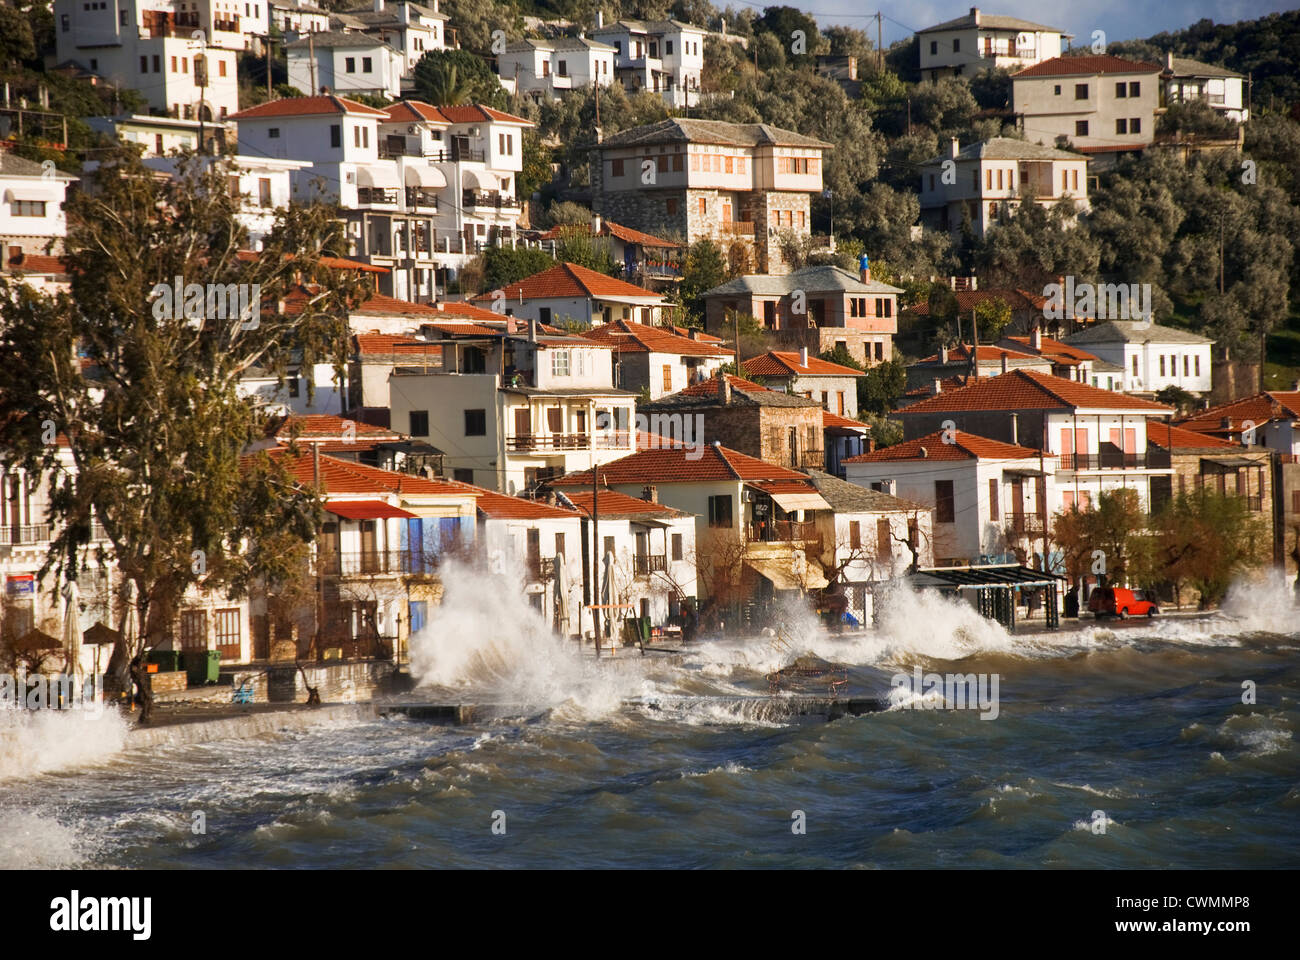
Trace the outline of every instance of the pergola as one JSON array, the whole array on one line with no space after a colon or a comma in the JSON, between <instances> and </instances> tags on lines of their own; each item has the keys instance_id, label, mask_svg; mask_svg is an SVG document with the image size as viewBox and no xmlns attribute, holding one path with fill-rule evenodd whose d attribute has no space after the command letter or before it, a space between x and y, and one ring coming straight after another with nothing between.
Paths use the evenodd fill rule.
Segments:
<instances>
[{"instance_id":1,"label":"pergola","mask_svg":"<svg viewBox=\"0 0 1300 960\"><path fill-rule=\"evenodd\" d=\"M930 568L921 568L904 579L914 589L934 589L954 592L975 591L975 607L981 615L995 620L1008 629L1014 629L1016 621L1014 591L1018 588L1045 588L1047 596L1045 606L1046 626L1052 629L1059 628L1058 583L1067 580L1064 576L1015 564L988 565Z\"/></svg>"}]
</instances>

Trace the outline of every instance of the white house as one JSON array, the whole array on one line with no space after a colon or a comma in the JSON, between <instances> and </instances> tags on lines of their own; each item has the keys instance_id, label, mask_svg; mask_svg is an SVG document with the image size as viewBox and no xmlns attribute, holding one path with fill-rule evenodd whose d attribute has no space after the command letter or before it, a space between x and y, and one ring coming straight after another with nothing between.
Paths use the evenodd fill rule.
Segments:
<instances>
[{"instance_id":1,"label":"white house","mask_svg":"<svg viewBox=\"0 0 1300 960\"><path fill-rule=\"evenodd\" d=\"M229 135L234 131L229 123L201 123L195 119L137 114L125 114L120 116L87 118L86 123L92 129L139 147L144 158L160 157L181 151L197 151L201 127L205 142L218 144L216 152L221 152Z\"/></svg>"},{"instance_id":2,"label":"white house","mask_svg":"<svg viewBox=\"0 0 1300 960\"><path fill-rule=\"evenodd\" d=\"M54 168L53 163L41 164L7 153L0 153L0 241L5 263L22 254L44 254L52 242L51 252L62 253L62 241L68 231L64 207L68 185L78 179Z\"/></svg>"},{"instance_id":3,"label":"white house","mask_svg":"<svg viewBox=\"0 0 1300 960\"><path fill-rule=\"evenodd\" d=\"M329 32L307 35L287 44L285 48L288 67L288 83L299 90L313 94L326 90L345 96L363 94L392 98L401 97L401 80L407 69L406 59L402 52L376 36L366 33Z\"/></svg>"},{"instance_id":4,"label":"white house","mask_svg":"<svg viewBox=\"0 0 1300 960\"><path fill-rule=\"evenodd\" d=\"M1179 426L1185 430L1238 443L1265 447L1287 457L1300 458L1300 381L1290 391L1268 391L1200 411L1191 418L1180 422ZM1288 504L1290 512L1300 513L1300 499L1295 499L1295 506Z\"/></svg>"},{"instance_id":5,"label":"white house","mask_svg":"<svg viewBox=\"0 0 1300 960\"><path fill-rule=\"evenodd\" d=\"M909 441L935 434L952 436L951 429L1043 452L1044 461L1054 457L1057 501L1048 493L1048 515L1074 503L1095 502L1102 491L1123 487L1135 489L1144 507L1150 508L1152 479L1172 476L1168 452L1147 449L1147 424L1153 419L1165 419L1173 413L1172 408L1128 394L1110 391L1036 371L1020 369L994 377L972 379L963 387L946 390L896 411Z\"/></svg>"},{"instance_id":6,"label":"white house","mask_svg":"<svg viewBox=\"0 0 1300 960\"><path fill-rule=\"evenodd\" d=\"M655 400L711 377L733 357L733 351L714 338L701 340L676 334L670 328L650 326L625 320L618 320L581 332L583 338L614 347L617 366L616 386L633 391L648 390L650 399Z\"/></svg>"},{"instance_id":7,"label":"white house","mask_svg":"<svg viewBox=\"0 0 1300 960\"><path fill-rule=\"evenodd\" d=\"M1127 60L1111 55L1056 56L1012 75L1013 110L1028 141L1051 146L1063 136L1081 153L1102 155L1140 150L1154 140L1157 109L1161 106L1160 87L1161 65Z\"/></svg>"},{"instance_id":8,"label":"white house","mask_svg":"<svg viewBox=\"0 0 1300 960\"><path fill-rule=\"evenodd\" d=\"M526 39L509 44L497 58L497 69L501 78L521 93L542 94L554 98L564 91L614 83L615 48L608 44L579 37L550 40Z\"/></svg>"},{"instance_id":9,"label":"white house","mask_svg":"<svg viewBox=\"0 0 1300 960\"><path fill-rule=\"evenodd\" d=\"M1015 139L999 137L959 147L958 139L952 138L948 151L922 164L920 198L922 223L937 229L959 234L966 217L978 236L983 236L991 226L1013 213L1029 192L1039 206L1050 207L1067 198L1079 213L1088 212L1087 156Z\"/></svg>"},{"instance_id":10,"label":"white house","mask_svg":"<svg viewBox=\"0 0 1300 960\"><path fill-rule=\"evenodd\" d=\"M302 34L327 32L330 27L330 12L309 0L271 0L270 11L273 23L290 40L298 39Z\"/></svg>"},{"instance_id":11,"label":"white house","mask_svg":"<svg viewBox=\"0 0 1300 960\"><path fill-rule=\"evenodd\" d=\"M1239 123L1244 123L1250 118L1245 96L1246 77L1223 67L1185 58L1177 58L1170 52L1166 56L1162 78L1165 94L1162 107L1181 102L1201 101L1207 104L1219 115Z\"/></svg>"},{"instance_id":12,"label":"white house","mask_svg":"<svg viewBox=\"0 0 1300 960\"><path fill-rule=\"evenodd\" d=\"M1062 40L1074 37L1058 27L1051 27L1014 17L985 13L973 6L968 14L918 31L919 63L922 78L932 80L947 76L972 76L986 69L1021 69L1062 54Z\"/></svg>"},{"instance_id":13,"label":"white house","mask_svg":"<svg viewBox=\"0 0 1300 960\"><path fill-rule=\"evenodd\" d=\"M1166 387L1176 386L1197 394L1208 394L1212 384L1211 348L1214 341L1197 334L1153 323L1116 320L1096 324L1064 338L1064 344L1085 349L1103 360L1124 368L1123 391L1151 395Z\"/></svg>"},{"instance_id":14,"label":"white house","mask_svg":"<svg viewBox=\"0 0 1300 960\"><path fill-rule=\"evenodd\" d=\"M980 437L960 430L941 431L844 460L847 482L892 495L933 508L932 556L939 565L990 562L1000 562L1019 549L1025 554L1043 551L1043 537L1055 497L1055 461L1038 450Z\"/></svg>"},{"instance_id":15,"label":"white house","mask_svg":"<svg viewBox=\"0 0 1300 960\"><path fill-rule=\"evenodd\" d=\"M358 23L359 27L348 28L354 32L358 29L374 36L395 48L403 54L406 71L409 75L426 52L450 48L448 23L450 18L439 10L439 0L426 5L402 0L391 2L384 0L373 0L372 5L340 12L349 22Z\"/></svg>"},{"instance_id":16,"label":"white house","mask_svg":"<svg viewBox=\"0 0 1300 960\"><path fill-rule=\"evenodd\" d=\"M507 315L536 320L545 324L558 323L566 318L591 326L623 319L651 325L665 321L671 306L663 295L572 263L562 263L497 290L471 298L473 303L490 309L495 302L502 302L501 310Z\"/></svg>"},{"instance_id":17,"label":"white house","mask_svg":"<svg viewBox=\"0 0 1300 960\"><path fill-rule=\"evenodd\" d=\"M671 108L695 107L699 101L700 76L704 60L704 41L709 31L676 20L650 21L621 19L604 26L602 13L597 11L597 27L590 32L593 38L615 48L615 75L629 93L648 90L661 94Z\"/></svg>"},{"instance_id":18,"label":"white house","mask_svg":"<svg viewBox=\"0 0 1300 960\"><path fill-rule=\"evenodd\" d=\"M154 0L123 0L114 4L76 0L54 0L56 55L58 63L74 63L114 85L139 91L151 107L175 118L219 121L238 111L237 56L244 43L238 28L235 0L220 0L205 5L206 18L195 3Z\"/></svg>"}]
</instances>

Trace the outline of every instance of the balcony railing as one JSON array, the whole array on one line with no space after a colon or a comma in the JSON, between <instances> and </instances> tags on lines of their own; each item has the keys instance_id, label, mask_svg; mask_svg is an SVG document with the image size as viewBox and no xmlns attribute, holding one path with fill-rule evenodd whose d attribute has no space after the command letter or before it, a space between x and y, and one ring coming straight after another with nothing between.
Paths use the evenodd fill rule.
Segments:
<instances>
[{"instance_id":1,"label":"balcony railing","mask_svg":"<svg viewBox=\"0 0 1300 960\"><path fill-rule=\"evenodd\" d=\"M627 449L631 442L631 432L624 430L598 430L595 436L595 449Z\"/></svg>"},{"instance_id":2,"label":"balcony railing","mask_svg":"<svg viewBox=\"0 0 1300 960\"><path fill-rule=\"evenodd\" d=\"M533 557L526 559L525 565L528 582L545 582L553 579L555 572L555 558Z\"/></svg>"},{"instance_id":3,"label":"balcony railing","mask_svg":"<svg viewBox=\"0 0 1300 960\"><path fill-rule=\"evenodd\" d=\"M824 450L819 449L815 450L807 450L799 451L797 456L793 458L794 462L792 466L798 469L823 469L825 462L825 455Z\"/></svg>"},{"instance_id":4,"label":"balcony railing","mask_svg":"<svg viewBox=\"0 0 1300 960\"><path fill-rule=\"evenodd\" d=\"M646 576L655 572L664 572L667 568L666 555L639 555L634 555L634 571L636 576Z\"/></svg>"},{"instance_id":5,"label":"balcony railing","mask_svg":"<svg viewBox=\"0 0 1300 960\"><path fill-rule=\"evenodd\" d=\"M490 207L498 209L521 207L521 201L517 198L512 197L493 191L481 191L463 190L462 205L466 208Z\"/></svg>"},{"instance_id":6,"label":"balcony railing","mask_svg":"<svg viewBox=\"0 0 1300 960\"><path fill-rule=\"evenodd\" d=\"M806 542L820 540L814 521L769 520L750 522L747 531L747 541L752 542Z\"/></svg>"},{"instance_id":7,"label":"balcony railing","mask_svg":"<svg viewBox=\"0 0 1300 960\"><path fill-rule=\"evenodd\" d=\"M386 550L371 550L335 552L322 552L319 556L322 573L328 576L398 575L404 574L411 575L433 574L438 570L443 554L422 550L397 548Z\"/></svg>"},{"instance_id":8,"label":"balcony railing","mask_svg":"<svg viewBox=\"0 0 1300 960\"><path fill-rule=\"evenodd\" d=\"M379 205L396 205L398 201L398 192L396 188L363 187L357 187L357 200L358 204Z\"/></svg>"},{"instance_id":9,"label":"balcony railing","mask_svg":"<svg viewBox=\"0 0 1300 960\"><path fill-rule=\"evenodd\" d=\"M14 545L31 544L47 542L51 539L51 526L47 524L40 524L36 525L21 525L0 527L0 545Z\"/></svg>"},{"instance_id":10,"label":"balcony railing","mask_svg":"<svg viewBox=\"0 0 1300 960\"><path fill-rule=\"evenodd\" d=\"M1045 520L1042 516L1035 514L1013 514L1007 521L1007 529L1014 535L1036 534L1045 531Z\"/></svg>"},{"instance_id":11,"label":"balcony railing","mask_svg":"<svg viewBox=\"0 0 1300 960\"><path fill-rule=\"evenodd\" d=\"M1120 470L1145 469L1167 469L1171 466L1168 452L1160 451L1149 451L1145 453L1116 452L1059 454L1059 469L1076 471L1116 469Z\"/></svg>"},{"instance_id":12,"label":"balcony railing","mask_svg":"<svg viewBox=\"0 0 1300 960\"><path fill-rule=\"evenodd\" d=\"M755 232L755 226L753 222L725 221L718 224L720 233L747 236L754 236Z\"/></svg>"},{"instance_id":13,"label":"balcony railing","mask_svg":"<svg viewBox=\"0 0 1300 960\"><path fill-rule=\"evenodd\" d=\"M506 437L507 451L586 450L591 448L591 436L586 434L530 434Z\"/></svg>"}]
</instances>

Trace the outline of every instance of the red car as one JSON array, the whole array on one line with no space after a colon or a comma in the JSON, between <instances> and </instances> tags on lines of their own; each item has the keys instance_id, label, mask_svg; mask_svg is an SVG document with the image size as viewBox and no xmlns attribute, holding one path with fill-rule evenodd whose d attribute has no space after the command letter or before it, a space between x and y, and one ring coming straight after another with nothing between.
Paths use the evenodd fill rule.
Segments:
<instances>
[{"instance_id":1,"label":"red car","mask_svg":"<svg viewBox=\"0 0 1300 960\"><path fill-rule=\"evenodd\" d=\"M1103 616L1117 616L1121 619L1127 619L1132 616L1144 616L1151 617L1160 613L1156 604L1145 597L1143 591L1121 588L1099 587L1090 594L1088 608L1099 619Z\"/></svg>"}]
</instances>

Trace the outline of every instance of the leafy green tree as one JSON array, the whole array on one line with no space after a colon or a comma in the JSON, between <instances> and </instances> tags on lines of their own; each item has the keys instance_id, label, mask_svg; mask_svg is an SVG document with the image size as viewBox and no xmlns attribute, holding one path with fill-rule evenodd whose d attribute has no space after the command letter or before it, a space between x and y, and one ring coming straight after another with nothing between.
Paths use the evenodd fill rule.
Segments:
<instances>
[{"instance_id":1,"label":"leafy green tree","mask_svg":"<svg viewBox=\"0 0 1300 960\"><path fill-rule=\"evenodd\" d=\"M782 63L788 58L795 62L810 62L816 54L828 47L817 26L816 19L796 8L788 6L771 6L764 9L763 15L753 22L755 33L760 43L759 66L764 66L764 51L768 43L766 38L770 36L783 53ZM802 33L802 53L796 53L794 46L798 39Z\"/></svg>"},{"instance_id":2,"label":"leafy green tree","mask_svg":"<svg viewBox=\"0 0 1300 960\"><path fill-rule=\"evenodd\" d=\"M894 445L903 441L904 437L904 431L901 423L882 414L873 412L862 412L861 407L858 419L870 427L870 435L877 450Z\"/></svg>"},{"instance_id":3,"label":"leafy green tree","mask_svg":"<svg viewBox=\"0 0 1300 960\"><path fill-rule=\"evenodd\" d=\"M567 226L587 226L591 224L593 215L591 209L581 204L571 201L559 201L554 203L547 209L545 218L547 223L552 227Z\"/></svg>"},{"instance_id":4,"label":"leafy green tree","mask_svg":"<svg viewBox=\"0 0 1300 960\"><path fill-rule=\"evenodd\" d=\"M0 295L0 410L0 445L12 462L51 479L48 519L56 529L43 570L71 580L92 563L91 521L101 524L119 571L135 585L142 639L132 650L120 642L109 661L110 688L126 689L133 659L169 635L179 601L190 586L239 595L255 582L289 576L306 542L316 529L315 501L263 458L241 468L241 453L265 426L258 404L239 389L241 375L255 367L283 378L289 364L334 363L341 376L346 353L347 310L364 296L356 279L321 267L320 256L347 252L336 209L298 204L283 211L257 259L240 258L248 239L237 218L242 201L227 190L227 169L191 156L181 165L179 178L161 181L150 175L130 149L104 158L86 189L71 193L66 203L69 292L50 294L4 279ZM207 284L235 284L259 293L262 309L221 310ZM320 285L298 313L287 315L273 306L303 284ZM184 308L177 312L171 288L177 276L186 284ZM64 437L73 468L64 467L52 434ZM133 669L149 717L151 702L139 665Z\"/></svg>"},{"instance_id":5,"label":"leafy green tree","mask_svg":"<svg viewBox=\"0 0 1300 960\"><path fill-rule=\"evenodd\" d=\"M1101 254L1096 241L1086 230L1073 229L1077 212L1070 201L1063 199L1048 209L1036 203L1023 202L1003 220L989 228L984 239L972 242L971 259L975 272L991 286L1040 291L1059 276L1073 275L1077 282L1094 282Z\"/></svg>"},{"instance_id":6,"label":"leafy green tree","mask_svg":"<svg viewBox=\"0 0 1300 960\"><path fill-rule=\"evenodd\" d=\"M30 15L9 6L0 7L0 60L11 69L19 62L33 59L37 54Z\"/></svg>"},{"instance_id":7,"label":"leafy green tree","mask_svg":"<svg viewBox=\"0 0 1300 960\"><path fill-rule=\"evenodd\" d=\"M505 92L496 76L483 58L467 50L452 50L427 51L414 67L414 83L417 94L420 98L436 106L476 103L504 110L507 104Z\"/></svg>"},{"instance_id":8,"label":"leafy green tree","mask_svg":"<svg viewBox=\"0 0 1300 960\"><path fill-rule=\"evenodd\" d=\"M1158 118L1157 127L1157 134L1180 134L1212 139L1235 139L1239 129L1238 123L1221 116L1203 100L1170 103L1165 113Z\"/></svg>"},{"instance_id":9,"label":"leafy green tree","mask_svg":"<svg viewBox=\"0 0 1300 960\"><path fill-rule=\"evenodd\" d=\"M685 256L680 294L684 306L692 317L703 320L705 305L701 294L727 281L727 265L721 249L712 240L703 239L688 246Z\"/></svg>"},{"instance_id":10,"label":"leafy green tree","mask_svg":"<svg viewBox=\"0 0 1300 960\"><path fill-rule=\"evenodd\" d=\"M1156 392L1155 397L1156 402L1174 407L1180 415L1187 415L1197 407L1198 403L1196 396L1184 389L1176 385L1170 385Z\"/></svg>"},{"instance_id":11,"label":"leafy green tree","mask_svg":"<svg viewBox=\"0 0 1300 960\"><path fill-rule=\"evenodd\" d=\"M853 357L846 347L837 345L834 349L819 354L820 359L843 366L860 371L864 369L863 365Z\"/></svg>"},{"instance_id":12,"label":"leafy green tree","mask_svg":"<svg viewBox=\"0 0 1300 960\"><path fill-rule=\"evenodd\" d=\"M517 177L517 189L520 197L527 198L551 184L553 175L551 167L554 150L542 142L536 132L530 130L525 132L522 139L522 168Z\"/></svg>"},{"instance_id":13,"label":"leafy green tree","mask_svg":"<svg viewBox=\"0 0 1300 960\"><path fill-rule=\"evenodd\" d=\"M894 409L896 402L903 394L906 388L906 368L898 359L892 358L869 368L866 376L858 381L858 398L859 410L867 410L883 415Z\"/></svg>"},{"instance_id":14,"label":"leafy green tree","mask_svg":"<svg viewBox=\"0 0 1300 960\"><path fill-rule=\"evenodd\" d=\"M593 237L587 228L576 228L566 232L556 245L555 259L562 263L571 263L615 277L619 272L621 265L614 259L611 241L606 237Z\"/></svg>"},{"instance_id":15,"label":"leafy green tree","mask_svg":"<svg viewBox=\"0 0 1300 960\"><path fill-rule=\"evenodd\" d=\"M556 261L544 251L536 248L493 246L487 248L483 254L483 283L488 290L495 290L502 288L555 265Z\"/></svg>"},{"instance_id":16,"label":"leafy green tree","mask_svg":"<svg viewBox=\"0 0 1300 960\"><path fill-rule=\"evenodd\" d=\"M924 81L915 88L912 95L912 113L915 122L926 125L943 141L966 130L980 108L968 85L959 78L947 77L934 81Z\"/></svg>"},{"instance_id":17,"label":"leafy green tree","mask_svg":"<svg viewBox=\"0 0 1300 960\"><path fill-rule=\"evenodd\" d=\"M1153 520L1156 573L1164 580L1191 585L1199 594L1199 607L1203 609L1220 603L1233 581L1245 571L1267 560L1268 531L1263 512L1252 512L1245 498L1202 488L1173 498Z\"/></svg>"},{"instance_id":18,"label":"leafy green tree","mask_svg":"<svg viewBox=\"0 0 1300 960\"><path fill-rule=\"evenodd\" d=\"M1002 68L990 68L980 71L970 78L970 91L980 109L999 110L1011 105L1011 72Z\"/></svg>"},{"instance_id":19,"label":"leafy green tree","mask_svg":"<svg viewBox=\"0 0 1300 960\"><path fill-rule=\"evenodd\" d=\"M1000 338L1003 332L1010 323L1012 318L1012 312L1010 306L1003 300L999 298L981 301L975 308L975 313L981 342L993 342Z\"/></svg>"}]
</instances>

